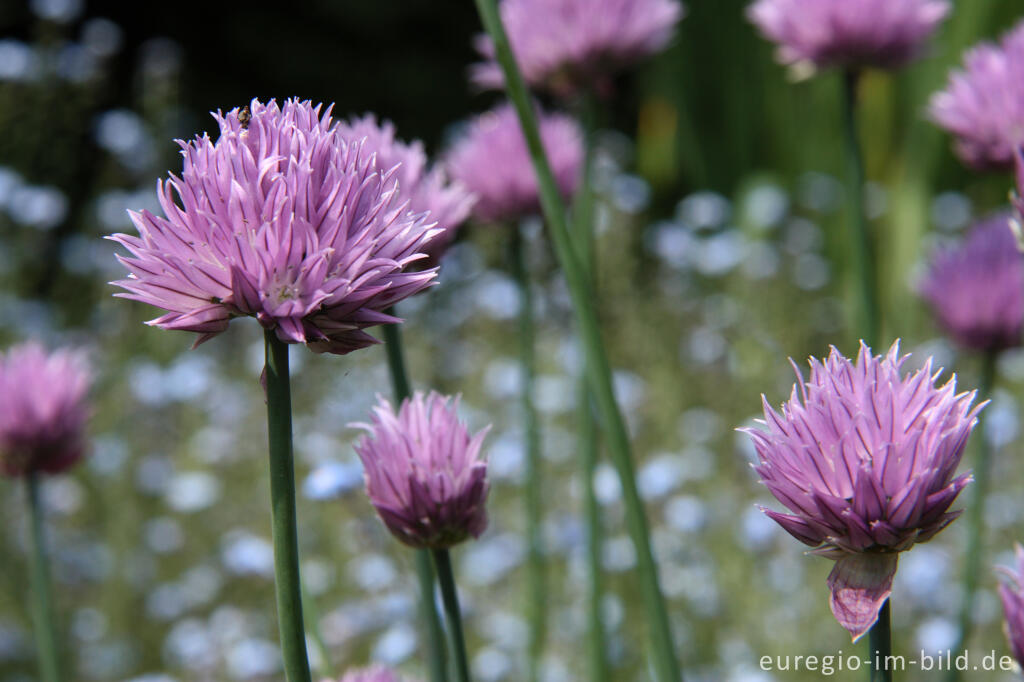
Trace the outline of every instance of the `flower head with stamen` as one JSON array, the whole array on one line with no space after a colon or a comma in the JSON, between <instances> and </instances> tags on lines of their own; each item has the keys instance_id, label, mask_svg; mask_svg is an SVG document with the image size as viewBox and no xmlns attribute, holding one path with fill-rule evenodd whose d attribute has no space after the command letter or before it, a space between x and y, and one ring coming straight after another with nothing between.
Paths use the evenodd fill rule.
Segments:
<instances>
[{"instance_id":1,"label":"flower head with stamen","mask_svg":"<svg viewBox=\"0 0 1024 682\"><path fill-rule=\"evenodd\" d=\"M871 628L890 593L899 553L930 539L961 514L948 508L971 479L969 474L955 475L969 435L976 424L981 405L971 407L976 393L956 393L955 378L940 386L934 385L941 371L934 372L930 358L920 370L904 376L900 370L907 356L899 356L898 344L893 345L886 356L874 356L862 342L856 364L833 349L826 360L811 359L810 378L805 382L800 372L790 398L778 412L762 397L765 418L761 428L741 429L752 438L760 462L754 467L764 485L790 512L763 511L797 539L814 548L811 552L836 561L828 580L832 613L856 640Z\"/></svg>"},{"instance_id":2,"label":"flower head with stamen","mask_svg":"<svg viewBox=\"0 0 1024 682\"><path fill-rule=\"evenodd\" d=\"M117 295L150 304L169 312L148 323L163 328L197 332L198 344L226 330L232 317L252 316L286 343L305 343L314 350L342 354L377 342L364 328L401 321L383 312L395 303L432 285L435 270L411 271L410 266L422 259L431 239L438 234L425 214L412 213L396 182L394 170L382 171L360 143L345 140L327 112L307 101L287 100L283 107L254 100L246 110L214 115L221 131L216 142L204 135L190 142L179 141L184 159L183 173L156 185L163 216L146 211L130 213L139 235L116 234L111 237L131 253L117 258L129 269L128 277L113 283L127 291Z\"/></svg>"}]
</instances>

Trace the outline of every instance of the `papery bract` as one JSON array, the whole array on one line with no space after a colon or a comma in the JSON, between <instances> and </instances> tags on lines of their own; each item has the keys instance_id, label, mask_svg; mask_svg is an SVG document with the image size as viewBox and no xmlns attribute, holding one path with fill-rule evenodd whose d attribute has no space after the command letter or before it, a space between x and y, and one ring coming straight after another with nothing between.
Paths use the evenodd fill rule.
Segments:
<instances>
[{"instance_id":1,"label":"papery bract","mask_svg":"<svg viewBox=\"0 0 1024 682\"><path fill-rule=\"evenodd\" d=\"M956 393L955 378L938 387L930 358L919 371L901 376L904 360L895 343L886 356L876 356L862 343L856 365L833 348L825 362L812 358L810 378L805 382L800 372L790 398L777 413L762 397L765 418L760 427L743 429L752 439L760 460L755 469L765 486L791 513L763 510L793 536L836 563L828 580L832 613L855 640L868 631L890 593L898 555L916 543L928 541L961 513L948 509L971 476L955 474L981 406L972 407L975 393Z\"/></svg>"},{"instance_id":2,"label":"papery bract","mask_svg":"<svg viewBox=\"0 0 1024 682\"><path fill-rule=\"evenodd\" d=\"M489 426L471 437L457 414L458 401L433 392L426 396L420 392L403 401L397 414L383 397L374 409L372 423L351 425L368 432L355 447L364 467L367 492L371 502L392 534L405 544L418 548L444 549L481 534L486 529L487 519L485 504L489 486L486 476L486 464L480 456L481 447Z\"/></svg>"},{"instance_id":3,"label":"papery bract","mask_svg":"<svg viewBox=\"0 0 1024 682\"><path fill-rule=\"evenodd\" d=\"M329 113L308 102L289 100L282 107L253 100L249 109L214 115L221 129L216 143L204 135L190 142L179 141L184 159L183 173L157 185L163 217L144 211L130 213L140 236L118 234L111 237L132 254L119 258L131 274L115 283L128 292L117 295L144 302L170 312L148 323L163 328L198 332L197 344L225 330L233 316L252 316L284 342L308 344L313 350L342 354L377 342L363 328L401 321L383 312L395 303L431 285L435 270L410 271L439 230L433 229L426 214L413 214L398 191L393 172L379 172L372 154L343 138Z\"/></svg>"},{"instance_id":4,"label":"papery bract","mask_svg":"<svg viewBox=\"0 0 1024 682\"><path fill-rule=\"evenodd\" d=\"M452 176L466 185L478 199L472 213L479 219L486 221L514 220L540 212L539 189L527 146L516 112L508 103L480 115L470 122L467 133L457 140L446 157L446 162ZM540 133L556 183L563 196L569 197L576 191L581 177L584 152L581 132L575 121L565 115L538 113Z\"/></svg>"},{"instance_id":5,"label":"papery bract","mask_svg":"<svg viewBox=\"0 0 1024 682\"><path fill-rule=\"evenodd\" d=\"M758 0L748 7L747 16L767 38L777 44L780 62L791 64L809 63L818 68L845 67L854 68L873 67L890 69L902 66L920 53L922 46L949 12L952 6L944 0Z\"/></svg>"},{"instance_id":6,"label":"papery bract","mask_svg":"<svg viewBox=\"0 0 1024 682\"><path fill-rule=\"evenodd\" d=\"M346 672L339 682L412 682L401 677L393 670L387 667L379 665L375 665L365 668L357 669Z\"/></svg>"},{"instance_id":7,"label":"papery bract","mask_svg":"<svg viewBox=\"0 0 1024 682\"><path fill-rule=\"evenodd\" d=\"M84 455L87 449L85 429L90 410L86 400L90 382L90 372L83 356L75 351L61 350L50 353L37 344L29 343L12 348L0 357L0 473L13 477L38 472L56 474L68 469Z\"/></svg>"}]
</instances>

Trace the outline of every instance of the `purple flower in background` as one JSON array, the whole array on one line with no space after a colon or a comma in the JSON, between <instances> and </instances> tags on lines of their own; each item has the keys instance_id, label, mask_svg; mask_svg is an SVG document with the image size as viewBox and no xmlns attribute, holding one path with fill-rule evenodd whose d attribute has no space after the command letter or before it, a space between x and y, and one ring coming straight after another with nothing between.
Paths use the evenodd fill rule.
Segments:
<instances>
[{"instance_id":1,"label":"purple flower in background","mask_svg":"<svg viewBox=\"0 0 1024 682\"><path fill-rule=\"evenodd\" d=\"M586 88L606 92L611 75L664 48L672 37L676 24L684 15L683 5L675 0L502 0L500 11L514 55L527 83L533 87L564 95ZM476 48L487 61L473 66L470 80L483 89L502 89L504 78L496 61L493 42L485 33L476 38Z\"/></svg>"},{"instance_id":2,"label":"purple flower in background","mask_svg":"<svg viewBox=\"0 0 1024 682\"><path fill-rule=\"evenodd\" d=\"M1019 544L1015 546L1017 564L1015 568L998 568L1009 580L1000 585L999 592L1003 606L1005 617L1005 631L1014 657L1020 665L1024 665L1024 549Z\"/></svg>"},{"instance_id":3,"label":"purple flower in background","mask_svg":"<svg viewBox=\"0 0 1024 682\"><path fill-rule=\"evenodd\" d=\"M63 349L48 354L39 344L29 343L12 348L0 357L0 473L12 477L38 472L53 474L62 472L77 462L86 452L85 424L91 412L85 399L90 383L90 372L83 356L73 351Z\"/></svg>"},{"instance_id":4,"label":"purple flower in background","mask_svg":"<svg viewBox=\"0 0 1024 682\"><path fill-rule=\"evenodd\" d=\"M788 64L810 63L819 68L840 67L860 68L871 67L890 69L904 65L919 54L924 43L950 11L951 5L944 0L757 0L747 10L748 17L760 30L764 36L778 45L779 60Z\"/></svg>"},{"instance_id":5,"label":"purple flower in background","mask_svg":"<svg viewBox=\"0 0 1024 682\"><path fill-rule=\"evenodd\" d=\"M465 184L478 198L473 215L484 221L512 220L540 212L539 189L524 136L515 110L508 103L480 115L470 122L468 132L453 145L445 160L452 176ZM569 197L575 192L580 180L584 155L582 133L573 119L562 114L548 114L538 111L540 133L557 185L564 196Z\"/></svg>"},{"instance_id":6,"label":"purple flower in background","mask_svg":"<svg viewBox=\"0 0 1024 682\"><path fill-rule=\"evenodd\" d=\"M981 406L971 407L975 393L956 393L955 378L936 388L930 359L922 369L905 377L900 372L903 360L895 343L885 357L875 355L862 343L856 365L833 348L825 362L812 358L810 380L806 381L797 369L798 382L779 414L762 398L765 417L761 428L742 429L752 438L761 463L754 468L767 488L791 513L763 510L793 536L813 548L812 553L836 560L828 579L832 613L855 640L869 630L890 593L899 553L930 539L961 513L947 509L970 479L970 474L954 475Z\"/></svg>"},{"instance_id":7,"label":"purple flower in background","mask_svg":"<svg viewBox=\"0 0 1024 682\"><path fill-rule=\"evenodd\" d=\"M379 171L386 172L398 167L395 174L402 200L409 200L409 210L415 213L429 212L429 221L442 231L426 245L424 251L430 257L427 265L434 265L453 240L457 230L468 217L475 199L461 182L450 181L444 169L439 166L429 167L422 141L408 143L396 138L395 126L389 121L378 122L372 113L360 118L354 118L339 125L340 135L353 144L363 140L363 154L376 154L376 163Z\"/></svg>"},{"instance_id":8,"label":"purple flower in background","mask_svg":"<svg viewBox=\"0 0 1024 682\"><path fill-rule=\"evenodd\" d=\"M130 213L140 236L120 234L109 237L126 247L132 256L119 258L131 274L115 284L129 292L117 295L144 302L169 311L148 323L163 328L198 332L197 344L225 331L233 316L252 316L286 343L306 343L314 350L342 354L377 343L363 328L401 321L383 312L391 305L432 285L435 270L408 271L409 266L422 259L430 240L440 231L431 227L427 215L408 212L392 172L380 172L358 142L346 142L329 114L308 103L289 99L282 107L253 100L249 108L215 115L221 130L216 143L205 135L187 143L179 140L184 158L183 173L157 185L164 218L146 211Z\"/></svg>"},{"instance_id":9,"label":"purple flower in background","mask_svg":"<svg viewBox=\"0 0 1024 682\"><path fill-rule=\"evenodd\" d=\"M481 445L489 427L471 437L457 416L458 398L449 404L450 399L435 392L425 396L418 392L410 399L404 400L397 415L383 397L375 408L371 424L352 424L368 432L355 447L364 466L367 491L371 502L393 535L405 544L419 548L446 548L482 533L487 525L485 503L489 487L486 477L486 464L480 457Z\"/></svg>"},{"instance_id":10,"label":"purple flower in background","mask_svg":"<svg viewBox=\"0 0 1024 682\"><path fill-rule=\"evenodd\" d=\"M1024 311L1024 258L1018 250L1010 225L1010 216L1004 213L995 215L979 222L972 230L962 245L957 248L944 248L936 252L921 287L922 296L928 301L941 326L960 346L979 351L998 351L1020 345Z\"/></svg>"},{"instance_id":11,"label":"purple flower in background","mask_svg":"<svg viewBox=\"0 0 1024 682\"><path fill-rule=\"evenodd\" d=\"M1000 44L984 42L968 51L965 56L963 68L952 72L946 89L932 96L929 108L930 117L940 126L954 135L956 152L965 163L979 170L1009 170L1013 167L1015 150L1024 144L1024 21L1002 37Z\"/></svg>"},{"instance_id":12,"label":"purple flower in background","mask_svg":"<svg viewBox=\"0 0 1024 682\"><path fill-rule=\"evenodd\" d=\"M348 671L341 679L340 682L403 682L403 678L391 669L384 666L376 665L370 667Z\"/></svg>"}]
</instances>

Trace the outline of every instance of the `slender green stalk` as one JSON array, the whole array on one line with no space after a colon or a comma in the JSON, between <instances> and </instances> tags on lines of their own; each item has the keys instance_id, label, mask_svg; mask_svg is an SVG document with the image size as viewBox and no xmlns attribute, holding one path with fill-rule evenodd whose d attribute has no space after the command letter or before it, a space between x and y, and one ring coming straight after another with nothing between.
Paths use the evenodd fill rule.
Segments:
<instances>
[{"instance_id":1,"label":"slender green stalk","mask_svg":"<svg viewBox=\"0 0 1024 682\"><path fill-rule=\"evenodd\" d=\"M890 600L886 600L879 613L878 620L868 633L869 639L869 650L871 663L869 667L870 677L870 682L892 682L893 677L891 667L892 646L891 629L891 617Z\"/></svg>"},{"instance_id":2,"label":"slender green stalk","mask_svg":"<svg viewBox=\"0 0 1024 682\"><path fill-rule=\"evenodd\" d=\"M338 673L330 657L330 653L327 647L319 625L320 619L320 613L314 600L303 583L302 592L304 613L307 628L322 662L322 673L332 679L338 678Z\"/></svg>"},{"instance_id":3,"label":"slender green stalk","mask_svg":"<svg viewBox=\"0 0 1024 682\"><path fill-rule=\"evenodd\" d=\"M43 682L57 682L61 681L59 647L53 610L50 584L48 555L46 545L43 519L44 511L40 496L38 475L33 472L26 477L26 486L31 519L32 551L31 581L32 607L35 637L40 676Z\"/></svg>"},{"instance_id":4,"label":"slender green stalk","mask_svg":"<svg viewBox=\"0 0 1024 682\"><path fill-rule=\"evenodd\" d=\"M517 111L538 179L543 211L560 265L567 280L586 360L587 374L607 437L608 448L620 480L627 526L636 551L640 587L648 620L656 675L659 682L677 682L681 679L667 612L661 591L649 535L648 523L636 485L630 444L624 421L615 399L610 369L592 300L592 288L569 231L564 208L539 136L535 114L523 80L514 59L494 0L474 0L484 25L494 42L497 58L502 68L509 97Z\"/></svg>"},{"instance_id":5,"label":"slender green stalk","mask_svg":"<svg viewBox=\"0 0 1024 682\"><path fill-rule=\"evenodd\" d=\"M431 682L446 682L446 657L444 635L435 601L435 579L434 570L428 550L418 548L415 552L415 563L420 593L420 618L427 632L428 652L428 665ZM412 395L411 387L405 363L400 327L396 324L383 325L385 345L395 400L399 403Z\"/></svg>"},{"instance_id":6,"label":"slender green stalk","mask_svg":"<svg viewBox=\"0 0 1024 682\"><path fill-rule=\"evenodd\" d=\"M598 455L597 425L594 419L592 395L585 377L580 376L577 410L577 439L580 458L580 474L583 487L584 517L586 525L588 582L588 599L589 679L593 682L609 682L610 674L606 653L607 646L603 615L602 551L603 533L600 508L596 495L594 479ZM577 249L592 286L595 286L595 257L593 245L594 220L593 161L596 144L597 114L597 103L592 93L587 93L581 103L580 119L583 125L585 140L585 155L583 181L573 208L574 227Z\"/></svg>"},{"instance_id":7,"label":"slender green stalk","mask_svg":"<svg viewBox=\"0 0 1024 682\"><path fill-rule=\"evenodd\" d=\"M292 442L292 427L288 345L277 338L274 330L265 330L266 361L265 373L268 420L271 494L276 596L281 647L287 682L311 682L304 629L298 547L296 504Z\"/></svg>"},{"instance_id":8,"label":"slender green stalk","mask_svg":"<svg viewBox=\"0 0 1024 682\"><path fill-rule=\"evenodd\" d=\"M970 501L967 509L968 521L968 541L962 583L962 593L957 640L951 650L956 657L968 644L973 623L973 614L984 550L984 507L991 479L991 461L992 449L984 434L979 434L976 461L973 470L974 482L970 487ZM979 390L980 400L990 399L996 377L997 351L988 351L982 358L982 369ZM949 670L947 681L954 682L960 679L959 670Z\"/></svg>"},{"instance_id":9,"label":"slender green stalk","mask_svg":"<svg viewBox=\"0 0 1024 682\"><path fill-rule=\"evenodd\" d=\"M844 135L847 169L847 195L848 217L847 229L851 257L855 268L856 286L858 299L853 327L856 335L874 349L880 340L880 311L872 243L864 205L865 170L857 121L857 91L859 72L853 69L846 69L842 74L842 102Z\"/></svg>"},{"instance_id":10,"label":"slender green stalk","mask_svg":"<svg viewBox=\"0 0 1024 682\"><path fill-rule=\"evenodd\" d=\"M539 421L534 401L536 368L535 345L535 328L533 316L534 302L527 257L527 247L520 227L513 226L510 235L510 260L514 278L517 284L520 297L518 328L521 375L521 389L520 398L526 454L524 503L526 515L526 530L528 546L527 567L528 598L527 619L530 630L528 650L529 681L538 682L547 626L546 617L547 595L543 541L541 532L543 497L541 466L541 449Z\"/></svg>"},{"instance_id":11,"label":"slender green stalk","mask_svg":"<svg viewBox=\"0 0 1024 682\"><path fill-rule=\"evenodd\" d=\"M449 551L445 549L432 550L432 555L436 572L442 595L448 629L450 653L453 660L456 674L456 682L470 682L470 676L460 609Z\"/></svg>"}]
</instances>

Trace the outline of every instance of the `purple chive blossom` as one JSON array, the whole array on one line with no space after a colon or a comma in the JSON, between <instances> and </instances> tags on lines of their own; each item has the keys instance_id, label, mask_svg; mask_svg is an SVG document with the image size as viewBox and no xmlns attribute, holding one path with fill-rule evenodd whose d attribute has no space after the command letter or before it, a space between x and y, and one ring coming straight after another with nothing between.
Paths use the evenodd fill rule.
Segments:
<instances>
[{"instance_id":1,"label":"purple chive blossom","mask_svg":"<svg viewBox=\"0 0 1024 682\"><path fill-rule=\"evenodd\" d=\"M932 96L929 108L930 117L955 137L955 151L965 163L976 169L1005 171L1013 168L1015 150L1024 143L1024 21L1003 36L999 44L984 42L966 52L963 68L952 72L946 89Z\"/></svg>"},{"instance_id":2,"label":"purple chive blossom","mask_svg":"<svg viewBox=\"0 0 1024 682\"><path fill-rule=\"evenodd\" d=\"M468 132L454 144L447 157L447 165L452 176L465 184L479 198L473 212L478 219L485 221L513 220L540 212L539 189L524 136L517 116L511 105L505 104L470 121ZM584 154L581 130L572 118L559 114L548 114L538 111L540 133L559 191L568 198L575 192L580 180Z\"/></svg>"},{"instance_id":3,"label":"purple chive blossom","mask_svg":"<svg viewBox=\"0 0 1024 682\"><path fill-rule=\"evenodd\" d=\"M364 466L367 492L371 502L392 534L403 543L418 548L443 549L483 533L487 524L485 504L489 486L486 476L486 464L480 457L481 445L489 427L471 437L457 415L458 401L433 392L426 396L418 392L410 399L404 400L397 415L383 397L374 409L372 423L351 425L367 432L355 448Z\"/></svg>"},{"instance_id":4,"label":"purple chive blossom","mask_svg":"<svg viewBox=\"0 0 1024 682\"><path fill-rule=\"evenodd\" d=\"M85 425L91 412L85 398L90 384L90 372L84 358L76 352L62 349L48 354L40 345L29 343L12 348L0 357L0 474L15 477L38 472L53 474L63 472L77 462L86 453Z\"/></svg>"},{"instance_id":5,"label":"purple chive blossom","mask_svg":"<svg viewBox=\"0 0 1024 682\"><path fill-rule=\"evenodd\" d=\"M940 249L934 256L921 287L922 296L929 302L940 324L955 341L965 348L981 351L998 351L1020 345L1024 311L1024 258L1018 250L1008 214L997 214L978 223L960 247Z\"/></svg>"},{"instance_id":6,"label":"purple chive blossom","mask_svg":"<svg viewBox=\"0 0 1024 682\"><path fill-rule=\"evenodd\" d=\"M899 552L930 539L961 513L947 511L959 492L970 480L970 474L954 475L981 406L971 407L975 393L956 393L955 378L937 388L930 358L922 369L905 377L900 372L905 356L901 357L896 343L885 357L876 356L862 343L856 365L833 348L825 362L812 358L809 382L796 370L799 381L779 414L762 396L765 418L761 428L742 429L752 438L760 460L755 470L769 490L791 513L763 510L795 538L814 548L811 552L836 561L828 580L832 613L856 640L870 629L890 592Z\"/></svg>"},{"instance_id":7,"label":"purple chive blossom","mask_svg":"<svg viewBox=\"0 0 1024 682\"><path fill-rule=\"evenodd\" d=\"M747 16L759 29L765 37L778 45L778 59L785 64L810 64L818 68L855 68L874 67L888 69L900 67L915 58L920 52L924 43L950 11L951 5L944 0L757 0L747 9Z\"/></svg>"},{"instance_id":8,"label":"purple chive blossom","mask_svg":"<svg viewBox=\"0 0 1024 682\"><path fill-rule=\"evenodd\" d=\"M340 682L403 682L403 679L395 672L389 668L378 665L349 671L340 679Z\"/></svg>"},{"instance_id":9,"label":"purple chive blossom","mask_svg":"<svg viewBox=\"0 0 1024 682\"><path fill-rule=\"evenodd\" d=\"M676 23L685 15L682 4L673 0L503 0L499 9L514 54L527 84L563 96L588 87L603 92L607 91L610 79L615 73L664 48L672 38ZM504 83L500 67L496 62L493 41L484 33L476 38L477 51L488 61L473 66L470 80L483 89L501 89Z\"/></svg>"},{"instance_id":10,"label":"purple chive blossom","mask_svg":"<svg viewBox=\"0 0 1024 682\"><path fill-rule=\"evenodd\" d=\"M1017 566L1013 568L997 568L1008 580L999 586L999 592L1003 606L1005 617L1005 631L1014 657L1020 665L1024 665L1024 549L1018 544L1015 548Z\"/></svg>"},{"instance_id":11,"label":"purple chive blossom","mask_svg":"<svg viewBox=\"0 0 1024 682\"><path fill-rule=\"evenodd\" d=\"M408 267L424 258L424 252L437 232L425 214L411 214L395 180L395 172L378 172L372 153L343 138L328 109L291 99L282 107L253 100L249 108L215 115L221 130L215 143L206 134L190 142L179 141L184 159L183 173L156 185L164 217L146 211L130 213L140 236L117 234L109 237L126 247L132 256L119 258L131 274L114 283L128 292L117 295L150 304L169 312L148 324L199 333L197 344L225 331L232 317L252 316L286 343L307 343L313 350L343 354L377 342L363 328L401 321L382 311L431 285L435 270L408 271Z\"/></svg>"},{"instance_id":12,"label":"purple chive blossom","mask_svg":"<svg viewBox=\"0 0 1024 682\"><path fill-rule=\"evenodd\" d=\"M410 210L414 213L429 212L429 219L441 232L424 247L431 264L435 264L454 238L457 230L468 217L475 199L461 182L451 181L441 166L428 167L428 159L421 141L408 143L396 138L395 126L389 121L378 122L372 113L360 118L354 118L340 124L339 129L342 137L352 142L364 141L364 153L375 153L378 168L382 173L398 167L395 176L403 199L408 199Z\"/></svg>"}]
</instances>

